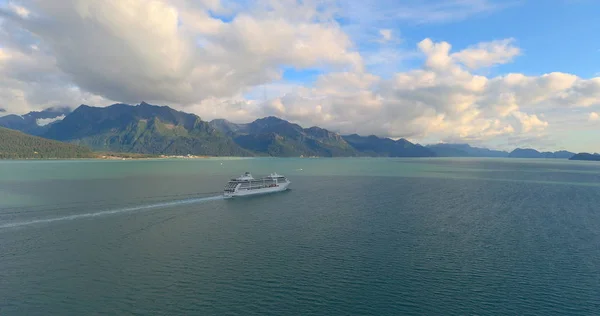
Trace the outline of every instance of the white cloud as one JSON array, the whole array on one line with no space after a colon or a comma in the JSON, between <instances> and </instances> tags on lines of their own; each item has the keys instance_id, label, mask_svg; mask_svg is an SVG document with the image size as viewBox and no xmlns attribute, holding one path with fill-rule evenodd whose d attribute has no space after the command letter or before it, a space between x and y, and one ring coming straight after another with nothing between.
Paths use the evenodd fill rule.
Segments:
<instances>
[{"instance_id":1,"label":"white cloud","mask_svg":"<svg viewBox=\"0 0 600 316\"><path fill-rule=\"evenodd\" d=\"M431 39L427 38L419 42L418 46L421 51L426 55L426 66L436 71L443 71L454 65L452 63L452 59L449 54L451 48L450 44L446 42L434 43Z\"/></svg>"},{"instance_id":2,"label":"white cloud","mask_svg":"<svg viewBox=\"0 0 600 316\"><path fill-rule=\"evenodd\" d=\"M105 1L71 0L56 2L30 0L24 2L45 19L12 20L12 26L31 32L44 50L51 53L57 67L79 87L108 99L135 102L142 98L150 101L189 104L205 98L231 96L253 86L281 79L280 66L348 68L360 70L363 66L361 56L353 50L352 42L336 23L315 20L319 15L311 6L288 1L289 7L277 8L273 11L239 12L229 24L208 15L207 7L218 7L218 2L210 2L204 7L190 1L142 0L109 0Z\"/></svg>"},{"instance_id":3,"label":"white cloud","mask_svg":"<svg viewBox=\"0 0 600 316\"><path fill-rule=\"evenodd\" d=\"M81 89L68 83L68 76L61 72L56 65L56 60L51 56L35 50L28 52L23 52L10 48L0 48L0 103L7 112L23 114L30 111L43 109L56 106L68 106L73 107L83 103L96 104L100 106L110 104L112 101Z\"/></svg>"},{"instance_id":4,"label":"white cloud","mask_svg":"<svg viewBox=\"0 0 600 316\"><path fill-rule=\"evenodd\" d=\"M538 118L535 114L531 115L518 111L514 111L512 114L518 119L521 125L522 131L526 133L530 131L535 129L539 129L543 130L548 126L548 122L543 121Z\"/></svg>"},{"instance_id":5,"label":"white cloud","mask_svg":"<svg viewBox=\"0 0 600 316\"><path fill-rule=\"evenodd\" d=\"M379 32L381 36L381 41L386 42L392 40L392 30L390 29L380 29Z\"/></svg>"},{"instance_id":6,"label":"white cloud","mask_svg":"<svg viewBox=\"0 0 600 316\"><path fill-rule=\"evenodd\" d=\"M44 126L49 124L55 122L59 121L65 118L65 115L61 115L54 118L50 118L38 119L36 120L36 124L39 126Z\"/></svg>"},{"instance_id":7,"label":"white cloud","mask_svg":"<svg viewBox=\"0 0 600 316\"><path fill-rule=\"evenodd\" d=\"M518 144L518 140L547 139L553 121L560 122L560 110L587 102L596 92L593 79L583 79L570 74L554 73L531 77L520 74L512 74L496 77L487 77L474 74L462 66L454 56L467 56L472 48L452 53L450 44L424 39L418 46L425 58L423 68L396 73L390 80L359 72L331 73L322 75L311 88L299 89L276 100L277 112L271 107L254 107L255 112L247 112L251 116L278 115L305 125L317 124L344 133L374 134L395 137L410 137L416 139L435 139L469 141L482 141L505 138ZM485 56L492 56L496 51L493 45L482 44L475 47L491 50ZM316 103L320 111L313 110Z\"/></svg>"},{"instance_id":8,"label":"white cloud","mask_svg":"<svg viewBox=\"0 0 600 316\"><path fill-rule=\"evenodd\" d=\"M514 39L506 39L483 43L480 43L452 55L451 57L470 68L475 69L492 66L498 64L503 64L512 61L514 57L518 56L521 52L519 48L513 45Z\"/></svg>"},{"instance_id":9,"label":"white cloud","mask_svg":"<svg viewBox=\"0 0 600 316\"><path fill-rule=\"evenodd\" d=\"M13 2L9 2L8 4L8 8L14 13L18 15L19 17L24 18L28 18L31 13L27 8L20 6Z\"/></svg>"},{"instance_id":10,"label":"white cloud","mask_svg":"<svg viewBox=\"0 0 600 316\"><path fill-rule=\"evenodd\" d=\"M596 121L600 119L600 115L596 112L591 112L588 117L590 121Z\"/></svg>"}]
</instances>

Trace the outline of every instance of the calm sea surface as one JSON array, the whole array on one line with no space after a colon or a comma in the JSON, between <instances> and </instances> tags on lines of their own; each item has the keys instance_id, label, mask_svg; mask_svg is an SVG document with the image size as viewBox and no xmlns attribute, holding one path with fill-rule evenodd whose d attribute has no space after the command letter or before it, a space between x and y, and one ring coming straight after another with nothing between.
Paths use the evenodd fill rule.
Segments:
<instances>
[{"instance_id":1,"label":"calm sea surface","mask_svg":"<svg viewBox=\"0 0 600 316\"><path fill-rule=\"evenodd\" d=\"M444 315L600 315L600 164L591 162L505 159L265 159L230 159L115 161L0 161L0 315ZM260 177L274 171L288 176L292 183L289 192L225 201L218 197L227 180L246 171Z\"/></svg>"}]
</instances>

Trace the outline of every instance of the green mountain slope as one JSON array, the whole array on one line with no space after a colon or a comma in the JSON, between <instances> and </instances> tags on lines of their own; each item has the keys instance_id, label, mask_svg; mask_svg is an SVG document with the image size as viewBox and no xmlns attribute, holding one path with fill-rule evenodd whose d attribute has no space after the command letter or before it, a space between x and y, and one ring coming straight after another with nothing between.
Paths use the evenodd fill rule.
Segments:
<instances>
[{"instance_id":1,"label":"green mountain slope","mask_svg":"<svg viewBox=\"0 0 600 316\"><path fill-rule=\"evenodd\" d=\"M233 138L237 144L246 149L261 155L289 157L300 156L318 156L325 157L348 156L356 156L360 154L343 139L340 135L318 127L313 127L305 129L298 125L275 117L266 117L247 124L237 124L229 122L225 120L214 120L210 122L212 126Z\"/></svg>"},{"instance_id":2,"label":"green mountain slope","mask_svg":"<svg viewBox=\"0 0 600 316\"><path fill-rule=\"evenodd\" d=\"M104 108L98 108L82 105L60 122L53 124L44 136L53 139L65 141L88 146L98 151L128 152L151 154L183 155L187 154L223 156L249 156L253 154L239 146L230 138L223 134L195 115L177 111L165 106L155 106L143 102L137 106L132 106L124 104L117 104Z\"/></svg>"},{"instance_id":3,"label":"green mountain slope","mask_svg":"<svg viewBox=\"0 0 600 316\"><path fill-rule=\"evenodd\" d=\"M89 158L94 156L90 149L83 147L42 138L25 134L21 132L0 127L0 159L7 159L42 158Z\"/></svg>"}]
</instances>

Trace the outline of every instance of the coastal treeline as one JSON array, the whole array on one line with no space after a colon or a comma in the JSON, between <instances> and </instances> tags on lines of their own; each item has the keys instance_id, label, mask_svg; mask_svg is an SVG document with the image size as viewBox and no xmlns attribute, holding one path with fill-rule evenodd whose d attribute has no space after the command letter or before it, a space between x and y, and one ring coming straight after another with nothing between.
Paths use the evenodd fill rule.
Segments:
<instances>
[{"instance_id":1,"label":"coastal treeline","mask_svg":"<svg viewBox=\"0 0 600 316\"><path fill-rule=\"evenodd\" d=\"M46 139L39 137L29 135L16 131L4 128L0 128L0 159L28 159L75 158L90 158L95 156L89 148Z\"/></svg>"}]
</instances>

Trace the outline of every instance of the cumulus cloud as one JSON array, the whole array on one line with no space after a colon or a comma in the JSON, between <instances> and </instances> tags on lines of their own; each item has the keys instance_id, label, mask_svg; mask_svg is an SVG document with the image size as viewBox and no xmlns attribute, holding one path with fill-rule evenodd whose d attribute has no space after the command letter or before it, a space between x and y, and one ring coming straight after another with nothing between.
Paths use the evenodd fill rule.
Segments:
<instances>
[{"instance_id":1,"label":"cumulus cloud","mask_svg":"<svg viewBox=\"0 0 600 316\"><path fill-rule=\"evenodd\" d=\"M487 67L499 64L503 64L512 61L514 57L520 54L520 49L513 45L514 39L506 39L483 43L480 43L452 55L452 58L472 69L477 69L483 67Z\"/></svg>"},{"instance_id":2,"label":"cumulus cloud","mask_svg":"<svg viewBox=\"0 0 600 316\"><path fill-rule=\"evenodd\" d=\"M56 65L56 60L51 56L37 50L22 51L10 47L0 48L0 102L7 112L20 114L31 111L56 106L74 106L83 103L97 104L101 106L113 102L104 98L89 92L69 83L68 76L62 72Z\"/></svg>"},{"instance_id":3,"label":"cumulus cloud","mask_svg":"<svg viewBox=\"0 0 600 316\"><path fill-rule=\"evenodd\" d=\"M522 112L516 111L512 113L519 121L523 132L528 132L535 129L543 129L548 126L548 122L543 121L538 118L536 114L530 115Z\"/></svg>"},{"instance_id":4,"label":"cumulus cloud","mask_svg":"<svg viewBox=\"0 0 600 316\"><path fill-rule=\"evenodd\" d=\"M600 98L595 97L594 83L597 79L584 79L570 74L552 73L534 77L520 74L511 74L495 77L486 77L472 73L467 65L489 65L505 61L507 54L499 54L496 46L485 43L474 46L479 50L489 50L485 53L473 54L473 47L453 53L449 43L425 39L417 45L424 57L423 68L397 73L389 79L358 72L330 73L322 75L310 89L300 89L273 102L278 106L257 107L256 115L279 115L306 125L318 124L344 133L374 134L392 137L409 137L415 139L438 139L452 141L484 141L496 138L529 140L537 138L547 140L547 132L552 126L551 120L560 120L555 116L545 117L543 112L598 103ZM471 55L475 60L469 61ZM500 43L512 42L507 40Z\"/></svg>"},{"instance_id":5,"label":"cumulus cloud","mask_svg":"<svg viewBox=\"0 0 600 316\"><path fill-rule=\"evenodd\" d=\"M287 1L288 7L255 12L239 12L228 24L210 16L207 9L219 7L219 2L204 1L205 7L189 1L143 0L68 0L57 2L26 0L24 4L42 18L23 19L13 16L8 19L12 27L30 32L41 47L47 50L55 60L55 66L80 88L108 99L134 103L142 97L150 101L189 104L205 98L231 96L252 86L270 82L281 78L280 66L284 65L302 68L320 66L335 69L362 69L362 61L349 38L336 23L318 20L315 11L303 4Z\"/></svg>"}]
</instances>

